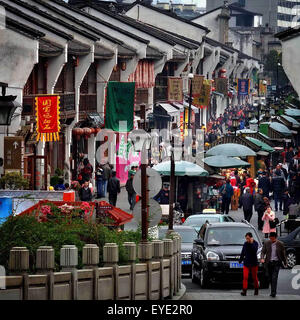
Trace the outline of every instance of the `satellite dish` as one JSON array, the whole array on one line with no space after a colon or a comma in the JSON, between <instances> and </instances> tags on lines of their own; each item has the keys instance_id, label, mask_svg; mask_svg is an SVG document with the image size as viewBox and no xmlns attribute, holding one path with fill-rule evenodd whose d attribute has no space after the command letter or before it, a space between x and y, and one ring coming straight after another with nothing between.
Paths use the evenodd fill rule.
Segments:
<instances>
[{"instance_id":1,"label":"satellite dish","mask_svg":"<svg viewBox=\"0 0 300 320\"><path fill-rule=\"evenodd\" d=\"M160 174L155 170L151 168L147 168L146 172L148 177L148 188L149 198L152 198L157 195L162 188L162 180ZM141 187L141 170L139 170L135 175L133 181L133 187L136 193L140 196L142 196Z\"/></svg>"},{"instance_id":2,"label":"satellite dish","mask_svg":"<svg viewBox=\"0 0 300 320\"><path fill-rule=\"evenodd\" d=\"M158 202L153 199L149 199L149 203L148 228L156 226L160 222L162 215L162 210ZM142 205L142 201L138 201L140 202L137 202L133 210L133 214L134 220L137 224L141 225L142 220L141 213Z\"/></svg>"}]
</instances>

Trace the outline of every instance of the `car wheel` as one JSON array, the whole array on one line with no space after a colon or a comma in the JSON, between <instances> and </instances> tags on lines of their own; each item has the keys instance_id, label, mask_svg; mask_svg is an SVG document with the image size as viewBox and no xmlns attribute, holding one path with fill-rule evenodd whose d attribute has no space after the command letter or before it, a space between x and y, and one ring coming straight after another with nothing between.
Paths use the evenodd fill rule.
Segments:
<instances>
[{"instance_id":1,"label":"car wheel","mask_svg":"<svg viewBox=\"0 0 300 320\"><path fill-rule=\"evenodd\" d=\"M297 260L296 254L293 252L288 252L287 255L287 265L289 268L293 268L296 264Z\"/></svg>"},{"instance_id":2,"label":"car wheel","mask_svg":"<svg viewBox=\"0 0 300 320\"><path fill-rule=\"evenodd\" d=\"M197 277L197 270L196 272L195 267L193 263L192 265L192 270L191 275L193 284L194 283L199 284L199 279Z\"/></svg>"},{"instance_id":3,"label":"car wheel","mask_svg":"<svg viewBox=\"0 0 300 320\"><path fill-rule=\"evenodd\" d=\"M208 288L210 284L210 280L209 280L206 272L202 269L200 272L200 285L202 289L204 289Z\"/></svg>"}]
</instances>

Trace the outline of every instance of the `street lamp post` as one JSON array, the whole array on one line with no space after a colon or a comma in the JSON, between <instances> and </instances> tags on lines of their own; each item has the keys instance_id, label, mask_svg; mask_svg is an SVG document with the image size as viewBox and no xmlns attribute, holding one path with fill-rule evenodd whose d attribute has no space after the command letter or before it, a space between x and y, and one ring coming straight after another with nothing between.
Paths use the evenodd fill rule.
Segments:
<instances>
[{"instance_id":1,"label":"street lamp post","mask_svg":"<svg viewBox=\"0 0 300 320\"><path fill-rule=\"evenodd\" d=\"M13 95L6 96L6 90L9 84L0 82L0 86L2 89L2 96L0 96L0 126L9 126L11 123L12 118L15 112L18 107L22 106L17 102L14 100L18 97L16 96L11 96Z\"/></svg>"},{"instance_id":2,"label":"street lamp post","mask_svg":"<svg viewBox=\"0 0 300 320\"><path fill-rule=\"evenodd\" d=\"M189 80L190 78L190 86L189 101L188 118L188 129L190 129L191 113L192 97L192 92L193 90L192 85L192 81L194 77L193 73L189 73L188 78Z\"/></svg>"},{"instance_id":3,"label":"street lamp post","mask_svg":"<svg viewBox=\"0 0 300 320\"><path fill-rule=\"evenodd\" d=\"M276 92L277 99L279 95L279 89L278 91L279 87L279 68L281 65L278 61L277 66L277 79Z\"/></svg>"},{"instance_id":4,"label":"street lamp post","mask_svg":"<svg viewBox=\"0 0 300 320\"><path fill-rule=\"evenodd\" d=\"M141 189L142 197L141 201L142 207L142 213L141 211L142 219L141 218L142 225L142 241L147 243L148 233L148 180L147 172L146 153L146 143L144 143L144 144L141 151ZM146 123L145 107L144 103L140 106L141 108L141 126L144 131L146 128L145 121Z\"/></svg>"},{"instance_id":5,"label":"street lamp post","mask_svg":"<svg viewBox=\"0 0 300 320\"><path fill-rule=\"evenodd\" d=\"M236 137L236 133L239 126L239 118L237 117L233 117L232 120L232 126L235 132L235 139Z\"/></svg>"}]
</instances>

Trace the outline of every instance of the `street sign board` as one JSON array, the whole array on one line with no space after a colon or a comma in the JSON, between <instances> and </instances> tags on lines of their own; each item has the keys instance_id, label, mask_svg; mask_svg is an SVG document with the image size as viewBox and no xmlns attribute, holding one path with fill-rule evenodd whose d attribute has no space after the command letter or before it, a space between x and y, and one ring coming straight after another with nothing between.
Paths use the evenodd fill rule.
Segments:
<instances>
[{"instance_id":1,"label":"street sign board","mask_svg":"<svg viewBox=\"0 0 300 320\"><path fill-rule=\"evenodd\" d=\"M5 172L18 171L24 170L23 169L24 146L24 141L23 137L17 137L19 136L15 137L4 137L4 168Z\"/></svg>"}]
</instances>

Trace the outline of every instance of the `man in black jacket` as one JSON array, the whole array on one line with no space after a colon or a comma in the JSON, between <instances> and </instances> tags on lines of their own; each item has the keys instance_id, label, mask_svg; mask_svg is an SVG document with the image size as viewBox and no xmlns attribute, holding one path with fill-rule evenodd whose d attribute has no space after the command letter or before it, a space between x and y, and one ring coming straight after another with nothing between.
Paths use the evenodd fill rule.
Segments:
<instances>
[{"instance_id":1,"label":"man in black jacket","mask_svg":"<svg viewBox=\"0 0 300 320\"><path fill-rule=\"evenodd\" d=\"M244 207L243 208L244 214L244 219L249 222L250 222L251 218L253 214L253 207L254 201L253 196L250 192L250 188L246 188L246 192L241 196L240 201L240 206Z\"/></svg>"},{"instance_id":2,"label":"man in black jacket","mask_svg":"<svg viewBox=\"0 0 300 320\"><path fill-rule=\"evenodd\" d=\"M79 191L79 196L81 201L91 201L92 199L92 193L90 188L89 187L89 181L85 181L83 185Z\"/></svg>"},{"instance_id":3,"label":"man in black jacket","mask_svg":"<svg viewBox=\"0 0 300 320\"><path fill-rule=\"evenodd\" d=\"M120 187L120 181L116 176L116 172L114 171L112 171L112 176L109 180L108 183L107 190L109 194L109 202L111 205L116 206L117 201L117 197L120 192L121 192Z\"/></svg>"},{"instance_id":4,"label":"man in black jacket","mask_svg":"<svg viewBox=\"0 0 300 320\"><path fill-rule=\"evenodd\" d=\"M136 202L136 193L133 187L133 180L134 176L133 172L129 174L131 175L130 176L126 183L126 190L128 194L128 201L130 206L130 210L133 210L134 207Z\"/></svg>"},{"instance_id":5,"label":"man in black jacket","mask_svg":"<svg viewBox=\"0 0 300 320\"><path fill-rule=\"evenodd\" d=\"M263 199L263 191L262 189L258 189L258 193L255 194L254 199L254 207L257 212L258 216L258 230L262 230L263 228L263 223L262 219L265 209L265 203Z\"/></svg>"},{"instance_id":6,"label":"man in black jacket","mask_svg":"<svg viewBox=\"0 0 300 320\"><path fill-rule=\"evenodd\" d=\"M262 174L262 177L259 179L258 184L258 188L261 188L263 191L263 197L265 197L269 198L269 194L271 190L271 184L270 179L271 178L267 177L265 170Z\"/></svg>"},{"instance_id":7,"label":"man in black jacket","mask_svg":"<svg viewBox=\"0 0 300 320\"><path fill-rule=\"evenodd\" d=\"M278 211L278 202L279 204L279 210L282 211L282 202L283 194L285 190L286 186L284 179L281 175L281 174L280 170L276 170L275 173L275 174L272 179L271 186L272 187L275 204L275 211Z\"/></svg>"},{"instance_id":8,"label":"man in black jacket","mask_svg":"<svg viewBox=\"0 0 300 320\"><path fill-rule=\"evenodd\" d=\"M111 168L108 162L107 163L103 165L102 170L103 168L102 180L103 178L103 193L104 191L103 197L106 197L106 192L108 192L108 182L111 176Z\"/></svg>"}]
</instances>

